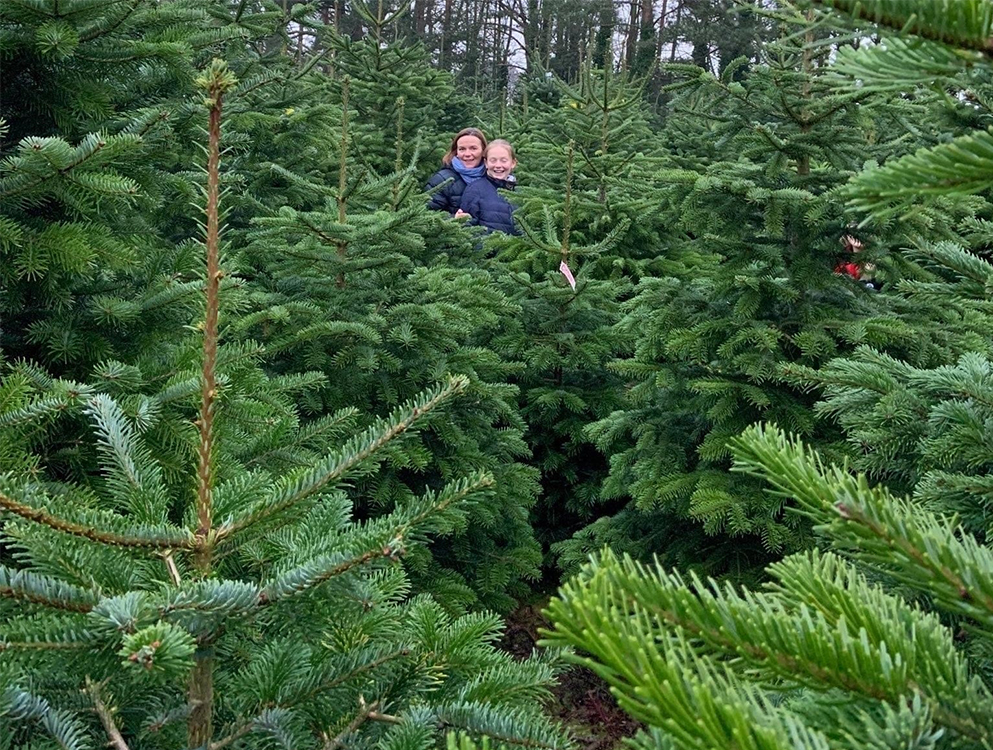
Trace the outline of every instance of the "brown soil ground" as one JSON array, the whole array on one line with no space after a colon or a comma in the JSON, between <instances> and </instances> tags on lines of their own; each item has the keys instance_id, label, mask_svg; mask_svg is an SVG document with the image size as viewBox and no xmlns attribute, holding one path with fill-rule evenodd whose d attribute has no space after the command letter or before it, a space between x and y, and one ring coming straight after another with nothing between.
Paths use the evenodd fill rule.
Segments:
<instances>
[{"instance_id":1,"label":"brown soil ground","mask_svg":"<svg viewBox=\"0 0 993 750\"><path fill-rule=\"evenodd\" d=\"M552 714L567 725L583 750L610 750L619 746L623 738L635 734L641 725L622 711L617 705L606 683L590 670L582 667L573 667L563 674L553 692L554 698L548 707ZM517 658L527 658L537 646L539 628L548 627L548 623L541 614L541 605L525 605L507 616L505 633L500 646Z\"/></svg>"}]
</instances>

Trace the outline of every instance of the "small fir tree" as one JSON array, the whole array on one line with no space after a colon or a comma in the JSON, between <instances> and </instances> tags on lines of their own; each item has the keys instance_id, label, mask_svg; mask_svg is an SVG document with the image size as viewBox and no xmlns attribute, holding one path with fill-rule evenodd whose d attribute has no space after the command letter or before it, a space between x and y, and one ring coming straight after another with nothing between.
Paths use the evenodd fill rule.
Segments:
<instances>
[{"instance_id":1,"label":"small fir tree","mask_svg":"<svg viewBox=\"0 0 993 750\"><path fill-rule=\"evenodd\" d=\"M520 402L534 463L541 472L542 497L531 517L545 548L565 538L593 513L599 502L599 486L605 473L605 464L581 435L588 422L611 411L618 403L622 383L608 374L604 365L619 351L610 334L618 309L617 299L628 286L623 280L598 279L594 269L601 256L612 253L617 242L616 232L593 245L579 245L571 231L574 214L573 165L575 155L570 146L565 155L567 165L560 228L556 226L553 212L545 209L541 228L521 218L523 237L507 239L491 267L502 289L520 305L520 316L504 326L493 343L507 359L525 364L515 379L521 387Z\"/></svg>"},{"instance_id":2,"label":"small fir tree","mask_svg":"<svg viewBox=\"0 0 993 750\"><path fill-rule=\"evenodd\" d=\"M142 187L153 180L161 163L147 144L157 144L168 109L160 93L143 84L156 76L185 82L192 78L189 60L195 47L196 22L207 17L178 2L161 7L104 6L72 1L4 5L0 10L0 55L4 71L4 124L0 130L0 347L16 356L29 356L62 368L87 367L121 350L129 335L141 335L132 325L140 318L150 331L158 329L153 315L143 315L146 301L131 297L132 276L148 280L162 269L144 265L142 248L155 243L157 233L149 221ZM135 75L144 65L148 76ZM163 32L171 26L171 39Z\"/></svg>"},{"instance_id":3,"label":"small fir tree","mask_svg":"<svg viewBox=\"0 0 993 750\"><path fill-rule=\"evenodd\" d=\"M657 212L653 177L663 162L657 139L649 125L649 118L643 98L644 83L613 71L609 59L602 70L584 66L574 86L556 78L542 78L540 68L526 85L529 96L500 123L499 131L508 135L520 153L522 191L514 197L525 217L534 216L533 225L542 226L543 211L550 210L559 225L563 225L563 191L570 189L569 237L574 246L594 245L612 236L612 250L586 259L597 264L586 271L603 278L669 272L682 260L669 244L668 227Z\"/></svg>"},{"instance_id":4,"label":"small fir tree","mask_svg":"<svg viewBox=\"0 0 993 750\"><path fill-rule=\"evenodd\" d=\"M527 83L528 96L500 124L520 153L520 186L511 198L517 205L522 238L490 239L485 247L496 254L491 266L497 282L522 309L521 317L507 325L496 342L506 357L526 363L517 381L521 387L521 408L528 425L528 440L542 474L542 498L532 518L542 542L552 546L566 539L598 515L615 510L603 507L600 489L608 465L584 435L584 428L622 406L624 378L608 370L607 364L626 347L615 328L622 300L631 293L631 278L662 272L681 273L681 257L662 251L664 229L652 207L652 176L658 163L639 86L608 69L584 68L575 86L543 75Z\"/></svg>"},{"instance_id":5,"label":"small fir tree","mask_svg":"<svg viewBox=\"0 0 993 750\"><path fill-rule=\"evenodd\" d=\"M810 545L809 526L800 518L783 515L780 502L770 500L752 478L728 474L728 441L748 425L767 418L823 444L834 440L830 426L814 421L813 396L782 378L781 367L793 362L815 367L865 341L923 362L935 361L939 347L921 344L917 328L889 310L888 300L833 272L847 228L844 205L836 190L872 152L901 147L904 139L878 144L873 126L893 115L868 106L863 93L830 88L822 62L836 41L818 22L797 28L798 14L786 14L791 23L778 42L767 46L762 65L751 67L740 82L732 65L718 75L680 67L688 78L665 126L671 149L669 165L658 173L663 213L682 255L698 259L691 276L642 278L619 325L622 337L634 343L628 356L614 365L634 381L623 407L587 430L612 463L604 494L617 499L630 498L639 511L667 513L678 537L666 551L641 545L641 556L659 552L668 560L701 564L712 572L756 570L766 557ZM880 266L888 244L904 236L895 231L890 239L866 233L862 240ZM573 559L600 546L599 534L613 534L603 523L596 535L580 537Z\"/></svg>"},{"instance_id":6,"label":"small fir tree","mask_svg":"<svg viewBox=\"0 0 993 750\"><path fill-rule=\"evenodd\" d=\"M423 193L411 187L416 167L408 150L407 116L425 117L426 99L406 100L401 111L379 113L374 120L389 129L374 136L360 107L382 110L384 95L376 60L393 61L391 71L415 88L421 70L400 64L412 58L400 46L367 43L338 50L335 80L313 80L326 94L320 104L300 103L286 120L262 103L253 108L276 122L279 151L260 137L235 167L246 182L261 186L254 203L255 219L234 229L246 245L237 258L241 269L255 281L251 314L244 318L238 335L263 343L278 373L322 372L336 387L310 393L307 408L322 414L352 405L360 410L363 423L381 418L425 388L439 384L455 371L468 377L473 408L441 419L429 419L417 439L392 452L384 469L356 485L355 500L365 514L375 516L401 506L431 487L436 490L470 466L493 473L498 482L489 502L471 508L472 521L458 535L417 550L407 559L418 590L432 591L451 609L482 606L505 611L528 592L526 581L537 576L541 553L527 518L537 492L536 471L524 463L528 453L514 387L507 381L522 365L499 357L490 342L517 308L479 266L469 235L453 222L426 210ZM279 168L277 180L291 189L274 191L267 179L282 147L293 153L292 169ZM369 143L392 148L390 161L368 159Z\"/></svg>"},{"instance_id":7,"label":"small fir tree","mask_svg":"<svg viewBox=\"0 0 993 750\"><path fill-rule=\"evenodd\" d=\"M431 531L448 533L466 523L466 499L492 485L492 478L480 472L418 497L375 520L353 522L349 500L334 487L345 477L371 473L382 459L381 450L469 384L457 376L342 442L356 415L346 412L302 426L290 394L315 378L266 376L253 361L250 347L220 342L238 312L223 306L220 193L221 114L225 96L237 83L224 64L216 61L202 77L210 117L205 196L205 313L196 336L181 343L169 377L148 377L135 365L108 366L89 384L47 378L23 365L2 383L5 463L0 500L4 512L0 651L0 714L3 748L37 747L48 741L75 750L108 741L115 748L259 746L272 742L295 747L339 747L348 741L407 748L435 746L439 728L460 728L474 736L489 734L505 743L557 747L566 741L538 708L555 667L542 659L518 664L492 647L499 623L487 614L453 619L426 596L409 598L407 577L395 563ZM98 472L81 481L59 479L31 458L32 437L57 419L83 416L96 431ZM202 357L188 354L202 337ZM199 391L200 409L190 409Z\"/></svg>"},{"instance_id":8,"label":"small fir tree","mask_svg":"<svg viewBox=\"0 0 993 750\"><path fill-rule=\"evenodd\" d=\"M827 388L827 408L839 416L865 454L856 457L876 474L916 488L917 498L901 498L842 467L824 467L816 453L778 428L753 426L732 443L738 470L771 482L776 496L812 520L827 550L794 555L769 567L765 590L747 591L605 555L550 606L555 625L549 643L575 645L591 655L586 661L611 683L623 705L648 726L636 745L681 748L983 748L993 743L991 668L993 554L988 546L989 510L983 488L989 451L984 416L989 334L973 338L980 351L942 367L923 369L873 351L832 363L818 378ZM852 54L875 81L898 78L932 82L937 68L949 69L979 61L971 51L988 42L993 18L982 3L965 3L956 16L926 4L881 1L843 7L918 37ZM968 174L982 163L983 132L943 143L859 174L850 187L851 199L873 205L876 220L919 200L907 187L915 180L928 192L950 197L983 187ZM986 319L988 264L959 247L924 244L920 255L933 276L901 285L919 304L947 306L945 321L968 328Z\"/></svg>"},{"instance_id":9,"label":"small fir tree","mask_svg":"<svg viewBox=\"0 0 993 750\"><path fill-rule=\"evenodd\" d=\"M443 134L457 131L469 123L475 102L469 102L456 91L450 74L431 64L429 54L419 39L401 35L399 30L410 8L402 5L394 9L382 2L370 3L360 1L350 3L350 10L364 25L365 33L357 39L341 33L331 27L325 27L322 32L333 52L332 75L337 80L350 79L353 84L350 100L357 114L352 130L355 162L379 175L390 174L397 157L394 134L400 131L404 136L399 141L403 163L419 160L420 168L437 165L440 154L435 150L442 145ZM423 144L421 138L437 137L439 142Z\"/></svg>"}]
</instances>

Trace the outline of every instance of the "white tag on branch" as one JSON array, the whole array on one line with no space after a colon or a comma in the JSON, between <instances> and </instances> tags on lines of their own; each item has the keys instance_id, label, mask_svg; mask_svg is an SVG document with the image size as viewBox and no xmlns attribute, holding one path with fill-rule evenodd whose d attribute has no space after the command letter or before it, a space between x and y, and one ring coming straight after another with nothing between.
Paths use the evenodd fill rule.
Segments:
<instances>
[{"instance_id":1,"label":"white tag on branch","mask_svg":"<svg viewBox=\"0 0 993 750\"><path fill-rule=\"evenodd\" d=\"M566 261L563 259L560 264L559 269L568 282L574 292L576 289L576 281Z\"/></svg>"}]
</instances>

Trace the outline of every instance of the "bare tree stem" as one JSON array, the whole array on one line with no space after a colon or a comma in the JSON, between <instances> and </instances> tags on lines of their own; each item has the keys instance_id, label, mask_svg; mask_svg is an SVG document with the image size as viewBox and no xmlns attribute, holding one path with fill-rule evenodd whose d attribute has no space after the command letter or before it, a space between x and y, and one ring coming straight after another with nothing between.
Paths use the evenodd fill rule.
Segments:
<instances>
[{"instance_id":1,"label":"bare tree stem","mask_svg":"<svg viewBox=\"0 0 993 750\"><path fill-rule=\"evenodd\" d=\"M86 684L87 692L94 705L97 714L108 736L110 746L118 750L130 750L130 749L117 727L111 711L103 701L100 691L100 684L93 682L87 675Z\"/></svg>"}]
</instances>

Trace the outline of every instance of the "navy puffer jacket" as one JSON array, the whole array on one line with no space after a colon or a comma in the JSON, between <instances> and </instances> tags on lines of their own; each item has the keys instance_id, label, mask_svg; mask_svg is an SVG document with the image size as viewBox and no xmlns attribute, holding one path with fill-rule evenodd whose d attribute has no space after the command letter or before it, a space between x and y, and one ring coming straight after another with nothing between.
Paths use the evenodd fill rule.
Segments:
<instances>
[{"instance_id":1,"label":"navy puffer jacket","mask_svg":"<svg viewBox=\"0 0 993 750\"><path fill-rule=\"evenodd\" d=\"M459 208L461 204L463 193L467 186L462 177L453 169L446 167L438 171L428 180L425 190L429 191L447 180L452 180L443 187L432 194L428 204L429 210L443 210L453 215Z\"/></svg>"},{"instance_id":2,"label":"navy puffer jacket","mask_svg":"<svg viewBox=\"0 0 993 750\"><path fill-rule=\"evenodd\" d=\"M519 234L512 217L514 208L497 190L502 189L512 190L516 183L511 180L496 180L487 175L485 178L477 180L465 188L462 196L461 209L473 218L467 223L486 227L489 232L498 231L513 235Z\"/></svg>"}]
</instances>

